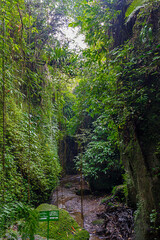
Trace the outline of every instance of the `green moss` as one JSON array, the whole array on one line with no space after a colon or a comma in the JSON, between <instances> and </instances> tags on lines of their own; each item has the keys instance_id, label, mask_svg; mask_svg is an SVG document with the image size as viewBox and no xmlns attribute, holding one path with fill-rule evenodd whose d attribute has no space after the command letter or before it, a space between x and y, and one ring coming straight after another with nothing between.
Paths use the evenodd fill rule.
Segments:
<instances>
[{"instance_id":1,"label":"green moss","mask_svg":"<svg viewBox=\"0 0 160 240\"><path fill-rule=\"evenodd\" d=\"M97 219L91 222L93 223L91 224L96 225L100 225L104 224L104 219Z\"/></svg>"},{"instance_id":2,"label":"green moss","mask_svg":"<svg viewBox=\"0 0 160 240\"><path fill-rule=\"evenodd\" d=\"M89 238L89 234L86 230L82 229L84 230L79 231L75 236L70 239L72 240L88 240Z\"/></svg>"},{"instance_id":3,"label":"green moss","mask_svg":"<svg viewBox=\"0 0 160 240\"><path fill-rule=\"evenodd\" d=\"M101 200L102 205L104 203L105 203L112 198L112 195L110 195L106 197Z\"/></svg>"},{"instance_id":4,"label":"green moss","mask_svg":"<svg viewBox=\"0 0 160 240\"><path fill-rule=\"evenodd\" d=\"M37 207L38 212L39 211L44 211L57 210L58 209L57 206L45 203L40 205Z\"/></svg>"},{"instance_id":5,"label":"green moss","mask_svg":"<svg viewBox=\"0 0 160 240\"><path fill-rule=\"evenodd\" d=\"M89 238L89 233L85 230L80 228L80 227L76 221L70 216L68 212L62 209L59 209L59 221L52 222L52 220L49 224L50 232L50 238L56 240L62 240L66 239L75 240L88 240ZM39 235L43 237L47 237L47 223L45 222L40 222L39 225L39 229L37 233ZM45 204L41 204L37 209L39 211L57 210L57 207L53 205Z\"/></svg>"},{"instance_id":6,"label":"green moss","mask_svg":"<svg viewBox=\"0 0 160 240\"><path fill-rule=\"evenodd\" d=\"M68 182L70 183L67 183L63 186L66 188L71 188L72 187L72 183Z\"/></svg>"}]
</instances>

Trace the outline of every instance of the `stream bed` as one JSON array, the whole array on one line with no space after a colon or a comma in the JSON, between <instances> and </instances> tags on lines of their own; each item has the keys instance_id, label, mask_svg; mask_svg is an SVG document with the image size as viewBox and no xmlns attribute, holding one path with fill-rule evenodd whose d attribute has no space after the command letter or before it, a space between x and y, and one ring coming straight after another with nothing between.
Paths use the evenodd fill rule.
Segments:
<instances>
[{"instance_id":1,"label":"stream bed","mask_svg":"<svg viewBox=\"0 0 160 240\"><path fill-rule=\"evenodd\" d=\"M83 189L84 194L83 199L83 214L82 214L80 190L81 186L81 179L79 175L67 175L61 180L60 185L57 189L57 190L53 192L51 202L53 204L68 211L73 218L77 221L79 225L85 228L90 234L90 240L101 240L106 238L104 238L99 236L95 233L101 228L98 224L96 224L97 219L97 214L100 214L104 212L105 208L105 206L101 204L101 201L103 197L95 196L91 194L87 182L83 181ZM82 220L84 217L84 221Z\"/></svg>"},{"instance_id":2,"label":"stream bed","mask_svg":"<svg viewBox=\"0 0 160 240\"><path fill-rule=\"evenodd\" d=\"M57 205L60 208L67 210L69 213L77 222L81 227L86 229L90 234L90 240L101 240L105 239L112 240L134 240L134 232L133 213L132 209L128 208L125 204L117 201L117 197L109 196L96 196L92 194L87 183L83 179L83 184L81 185L81 177L78 175L68 175L63 178L60 183L59 187L52 193L51 204ZM83 203L82 205L81 189L82 185L83 191ZM102 199L106 198L107 200L102 205Z\"/></svg>"}]
</instances>

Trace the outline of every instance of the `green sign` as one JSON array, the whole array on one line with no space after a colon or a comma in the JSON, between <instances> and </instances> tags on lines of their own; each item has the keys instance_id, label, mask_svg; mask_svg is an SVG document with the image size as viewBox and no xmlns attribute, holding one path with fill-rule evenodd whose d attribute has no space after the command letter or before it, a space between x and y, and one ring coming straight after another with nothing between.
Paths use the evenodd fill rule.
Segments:
<instances>
[{"instance_id":1,"label":"green sign","mask_svg":"<svg viewBox=\"0 0 160 240\"><path fill-rule=\"evenodd\" d=\"M48 211L42 211L40 212L39 213L39 221L48 221Z\"/></svg>"},{"instance_id":2,"label":"green sign","mask_svg":"<svg viewBox=\"0 0 160 240\"><path fill-rule=\"evenodd\" d=\"M53 211L49 211L49 221L58 221L59 219L59 210L55 210Z\"/></svg>"},{"instance_id":3,"label":"green sign","mask_svg":"<svg viewBox=\"0 0 160 240\"><path fill-rule=\"evenodd\" d=\"M49 222L52 221L58 221L59 219L59 210L53 210L51 211L40 211L39 214L39 221L41 222L45 221L48 222L47 227L47 240L49 240Z\"/></svg>"},{"instance_id":4,"label":"green sign","mask_svg":"<svg viewBox=\"0 0 160 240\"><path fill-rule=\"evenodd\" d=\"M58 221L59 219L59 210L54 210L50 211L40 211L39 214L39 221L42 221L40 222L45 221Z\"/></svg>"}]
</instances>

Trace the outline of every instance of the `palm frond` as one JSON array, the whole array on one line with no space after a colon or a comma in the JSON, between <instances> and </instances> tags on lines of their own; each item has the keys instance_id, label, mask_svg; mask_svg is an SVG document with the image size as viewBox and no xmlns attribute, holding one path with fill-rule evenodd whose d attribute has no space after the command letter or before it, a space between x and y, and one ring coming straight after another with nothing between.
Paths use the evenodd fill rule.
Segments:
<instances>
[{"instance_id":1,"label":"palm frond","mask_svg":"<svg viewBox=\"0 0 160 240\"><path fill-rule=\"evenodd\" d=\"M128 8L125 14L125 17L127 18L139 7L144 5L142 4L149 2L149 0L133 0L129 7Z\"/></svg>"}]
</instances>

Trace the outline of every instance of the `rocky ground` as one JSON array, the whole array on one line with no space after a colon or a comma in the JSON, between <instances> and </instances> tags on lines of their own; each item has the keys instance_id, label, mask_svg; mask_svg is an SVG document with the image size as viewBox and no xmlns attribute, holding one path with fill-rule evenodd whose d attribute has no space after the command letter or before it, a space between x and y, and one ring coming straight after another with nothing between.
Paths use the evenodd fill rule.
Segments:
<instances>
[{"instance_id":1,"label":"rocky ground","mask_svg":"<svg viewBox=\"0 0 160 240\"><path fill-rule=\"evenodd\" d=\"M76 221L90 233L90 240L108 239L113 240L133 240L133 217L132 210L127 207L122 203L118 203L114 198L106 196L95 196L90 192L88 184L83 179L83 200L81 194L81 177L77 175L71 176L66 176L61 180L60 185L52 194L51 204L58 205L59 208L63 208L67 210L76 220ZM106 200L102 205L102 199L106 198Z\"/></svg>"}]
</instances>

